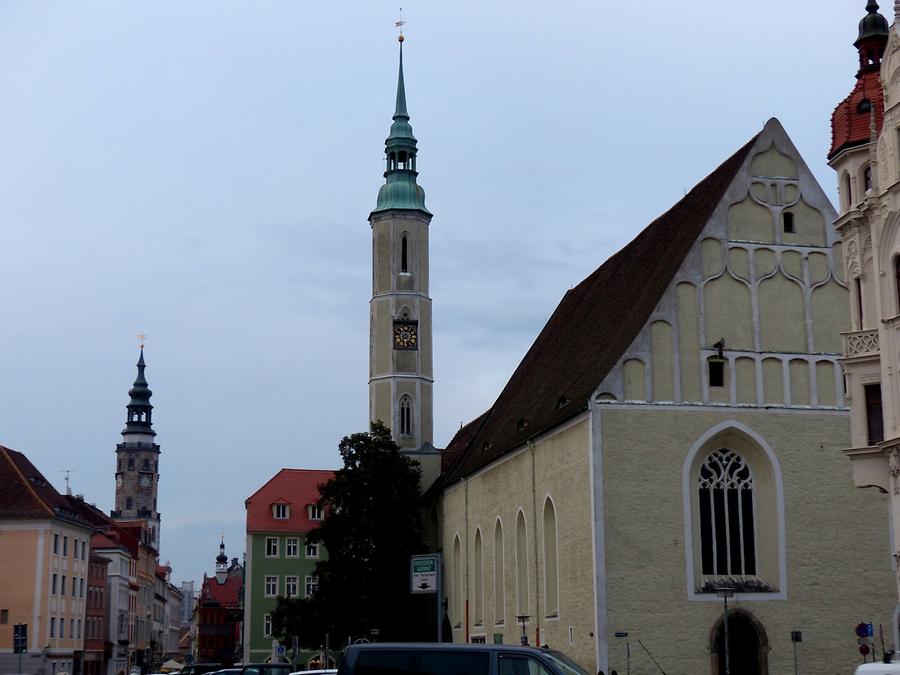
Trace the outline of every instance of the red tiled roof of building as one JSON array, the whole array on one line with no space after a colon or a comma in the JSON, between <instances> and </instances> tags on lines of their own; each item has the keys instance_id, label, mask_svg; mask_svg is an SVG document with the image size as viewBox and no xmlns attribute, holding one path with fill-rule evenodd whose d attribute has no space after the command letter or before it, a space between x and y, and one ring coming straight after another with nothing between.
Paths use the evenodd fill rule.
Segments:
<instances>
[{"instance_id":1,"label":"red tiled roof of building","mask_svg":"<svg viewBox=\"0 0 900 675\"><path fill-rule=\"evenodd\" d=\"M332 478L335 472L328 470L294 469L283 468L245 501L247 513L247 532L306 532L316 526L318 522L309 518L307 506L315 503L319 498L318 486ZM289 504L288 519L275 519L272 504Z\"/></svg>"},{"instance_id":2,"label":"red tiled roof of building","mask_svg":"<svg viewBox=\"0 0 900 675\"><path fill-rule=\"evenodd\" d=\"M867 99L871 104L875 114L876 136L882 128L884 108L883 92L878 70L861 73L853 90L835 109L832 114L832 141L828 159L832 158L844 149L868 143L871 139L871 112L859 109L860 104Z\"/></svg>"},{"instance_id":3,"label":"red tiled roof of building","mask_svg":"<svg viewBox=\"0 0 900 675\"><path fill-rule=\"evenodd\" d=\"M0 484L3 488L0 492L0 519L46 518L59 517L86 526L90 524L73 509L67 498L59 493L23 453L0 446Z\"/></svg>"},{"instance_id":4,"label":"red tiled roof of building","mask_svg":"<svg viewBox=\"0 0 900 675\"><path fill-rule=\"evenodd\" d=\"M243 582L243 568L239 565L233 565L229 570L227 579L224 584L219 584L215 576L211 577L204 576L199 597L200 604L211 603L224 607L235 607L240 605L241 593Z\"/></svg>"},{"instance_id":5,"label":"red tiled roof of building","mask_svg":"<svg viewBox=\"0 0 900 675\"><path fill-rule=\"evenodd\" d=\"M491 408L458 431L445 450L452 462L441 479L442 484L464 477L522 445L529 439L558 425L586 410L590 397L643 327L747 157L756 140L755 136L692 189L685 197L644 229L638 236L565 295Z\"/></svg>"}]
</instances>

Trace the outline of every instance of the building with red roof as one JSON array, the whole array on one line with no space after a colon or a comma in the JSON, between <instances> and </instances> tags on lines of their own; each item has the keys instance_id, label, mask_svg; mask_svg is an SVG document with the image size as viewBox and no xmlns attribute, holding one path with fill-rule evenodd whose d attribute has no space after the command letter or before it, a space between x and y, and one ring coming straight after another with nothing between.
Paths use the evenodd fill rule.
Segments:
<instances>
[{"instance_id":1,"label":"building with red roof","mask_svg":"<svg viewBox=\"0 0 900 675\"><path fill-rule=\"evenodd\" d=\"M197 641L196 656L198 662L211 663L220 663L224 666L230 666L241 660L242 612L244 569L239 563L237 557L229 560L225 553L224 541L222 541L216 561L216 573L212 576L204 575L197 603L195 616Z\"/></svg>"},{"instance_id":2,"label":"building with red roof","mask_svg":"<svg viewBox=\"0 0 900 675\"><path fill-rule=\"evenodd\" d=\"M3 562L3 584L0 596L0 672L35 673L54 675L61 673L80 674L83 666L82 657L85 647L86 592L88 584L89 543L96 526L78 505L77 500L59 493L23 453L0 446L0 558ZM13 629L18 623L27 626L27 652L22 655L20 671L18 655L13 655Z\"/></svg>"},{"instance_id":3,"label":"building with red roof","mask_svg":"<svg viewBox=\"0 0 900 675\"><path fill-rule=\"evenodd\" d=\"M306 535L323 519L323 511L319 504L319 486L333 477L334 471L283 468L245 501L247 515L246 526L247 538L246 581L244 611L244 645L243 658L245 662L265 661L272 653L272 636L271 613L280 597L307 597L316 591L315 564L326 555L320 545L307 542Z\"/></svg>"}]
</instances>

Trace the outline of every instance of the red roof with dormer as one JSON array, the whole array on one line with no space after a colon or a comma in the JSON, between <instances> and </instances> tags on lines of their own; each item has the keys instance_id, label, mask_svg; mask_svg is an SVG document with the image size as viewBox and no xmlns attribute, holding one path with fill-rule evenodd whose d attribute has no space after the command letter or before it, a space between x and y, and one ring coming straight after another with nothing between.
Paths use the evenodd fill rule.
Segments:
<instances>
[{"instance_id":1,"label":"red roof with dormer","mask_svg":"<svg viewBox=\"0 0 900 675\"><path fill-rule=\"evenodd\" d=\"M244 502L247 512L247 532L306 532L314 528L319 521L310 519L307 507L317 502L319 498L319 486L332 478L335 472L328 470L294 469L283 468ZM275 504L288 504L288 518L276 519L273 508Z\"/></svg>"},{"instance_id":2,"label":"red roof with dormer","mask_svg":"<svg viewBox=\"0 0 900 675\"><path fill-rule=\"evenodd\" d=\"M828 159L832 158L844 149L868 143L871 138L870 122L871 112L859 106L866 100L870 102L875 114L876 135L881 131L884 109L883 91L880 82L879 71L869 71L861 74L852 92L837 106L832 115L832 141Z\"/></svg>"}]
</instances>

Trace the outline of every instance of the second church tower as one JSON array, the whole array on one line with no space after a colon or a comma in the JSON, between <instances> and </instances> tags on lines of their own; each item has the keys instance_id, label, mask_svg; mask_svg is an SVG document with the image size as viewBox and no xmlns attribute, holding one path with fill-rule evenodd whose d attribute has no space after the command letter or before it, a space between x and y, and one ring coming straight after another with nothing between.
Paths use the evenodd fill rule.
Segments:
<instances>
[{"instance_id":1,"label":"second church tower","mask_svg":"<svg viewBox=\"0 0 900 675\"><path fill-rule=\"evenodd\" d=\"M400 60L395 112L389 135L385 143L386 162L385 183L380 189L375 210L369 216L373 240L373 289L370 307L369 417L371 421L380 421L391 428L394 441L404 450L415 451L432 442L433 431L432 414L432 309L429 294L429 226L432 216L425 206L424 190L417 184L417 141L413 135L406 106L402 55L403 35L400 39Z\"/></svg>"}]
</instances>

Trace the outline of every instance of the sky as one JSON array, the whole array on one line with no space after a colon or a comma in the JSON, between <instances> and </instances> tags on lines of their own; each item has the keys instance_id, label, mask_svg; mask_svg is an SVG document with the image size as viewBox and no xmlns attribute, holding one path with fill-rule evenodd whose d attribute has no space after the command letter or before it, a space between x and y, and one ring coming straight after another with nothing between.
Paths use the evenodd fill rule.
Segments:
<instances>
[{"instance_id":1,"label":"sky","mask_svg":"<svg viewBox=\"0 0 900 675\"><path fill-rule=\"evenodd\" d=\"M157 0L153 2L2 0L0 15L0 444L24 452L60 491L68 468L72 490L107 511L113 506L115 458L138 354L138 333L148 334L145 351L160 457L161 562L170 561L175 582L211 575L221 532L231 557L244 554L244 500L282 467L338 468L338 440L367 427L368 305L371 294L371 232L367 220L383 178L383 154L395 98L398 47L394 22L403 3L406 92L431 222L431 295L434 309L435 445L443 448L460 425L489 407L563 295L762 128L769 117L778 117L833 203L836 179L826 163L832 108L852 90L857 64L853 43L866 1L692 0L688 3L586 1L509 3L348 0Z\"/></svg>"}]
</instances>

